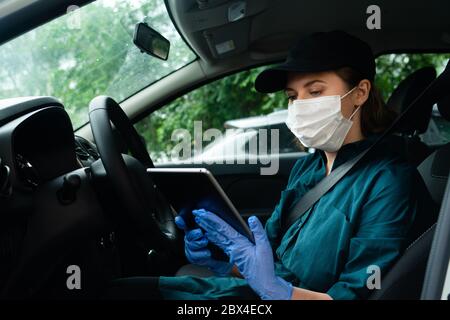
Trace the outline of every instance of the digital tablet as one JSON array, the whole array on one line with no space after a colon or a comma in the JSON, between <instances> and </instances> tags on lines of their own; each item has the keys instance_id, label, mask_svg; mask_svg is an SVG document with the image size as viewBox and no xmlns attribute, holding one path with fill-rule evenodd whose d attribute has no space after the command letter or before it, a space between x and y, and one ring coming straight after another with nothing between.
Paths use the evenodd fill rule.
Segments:
<instances>
[{"instance_id":1,"label":"digital tablet","mask_svg":"<svg viewBox=\"0 0 450 320\"><path fill-rule=\"evenodd\" d=\"M191 220L186 222L190 228L195 227L195 223L191 210L203 208L216 214L236 230L254 243L254 238L252 233L247 224L236 209L211 172L204 168L150 168L146 170L152 178L155 185L165 196L174 209L179 213L183 210L188 211L188 216Z\"/></svg>"}]
</instances>

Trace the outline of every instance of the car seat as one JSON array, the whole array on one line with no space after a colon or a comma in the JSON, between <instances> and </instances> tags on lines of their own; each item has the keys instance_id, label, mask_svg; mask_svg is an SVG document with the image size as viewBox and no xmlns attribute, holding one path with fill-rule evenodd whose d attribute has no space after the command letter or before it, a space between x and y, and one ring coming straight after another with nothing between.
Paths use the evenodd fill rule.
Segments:
<instances>
[{"instance_id":1,"label":"car seat","mask_svg":"<svg viewBox=\"0 0 450 320\"><path fill-rule=\"evenodd\" d=\"M402 137L402 141L401 146L406 157L409 162L415 165L419 164L432 152L429 147L420 140L419 134L424 133L427 129L430 121L433 105L431 102L415 109L415 113L409 113L403 120L397 128L396 133ZM399 114L400 114L418 97L420 93L424 91L436 77L436 72L434 67L424 67L412 73L402 81L392 93L387 102L387 107Z\"/></svg>"},{"instance_id":2,"label":"car seat","mask_svg":"<svg viewBox=\"0 0 450 320\"><path fill-rule=\"evenodd\" d=\"M369 299L380 300L400 300L420 299L427 262L432 242L435 229L435 224L433 224L413 242L409 246L401 257L389 271L386 276L382 278L381 289L374 292ZM450 143L447 143L432 153L418 166L418 170L424 181L435 203L440 206L443 198L449 174L450 164ZM450 95L438 102L438 108L443 118L450 121ZM424 208L422 214L426 216L429 212ZM420 217L426 220L427 217ZM433 220L431 216L428 220Z\"/></svg>"}]
</instances>

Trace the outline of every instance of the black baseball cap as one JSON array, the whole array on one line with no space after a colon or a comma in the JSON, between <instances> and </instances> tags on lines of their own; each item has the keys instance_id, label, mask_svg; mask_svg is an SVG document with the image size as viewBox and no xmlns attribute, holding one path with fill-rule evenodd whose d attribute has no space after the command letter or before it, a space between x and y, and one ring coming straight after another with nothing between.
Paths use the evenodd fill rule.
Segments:
<instances>
[{"instance_id":1,"label":"black baseball cap","mask_svg":"<svg viewBox=\"0 0 450 320\"><path fill-rule=\"evenodd\" d=\"M373 53L369 45L365 42L343 31L332 31L328 32L319 32L311 34L298 40L294 46L290 49L287 59L284 63L272 68L267 69L260 73L256 79L255 84L255 89L260 92L265 93L269 93L279 91L285 89L288 72L317 72L333 70L343 67L350 67L361 73L362 77L367 79L373 81L375 74L375 61Z\"/></svg>"}]
</instances>

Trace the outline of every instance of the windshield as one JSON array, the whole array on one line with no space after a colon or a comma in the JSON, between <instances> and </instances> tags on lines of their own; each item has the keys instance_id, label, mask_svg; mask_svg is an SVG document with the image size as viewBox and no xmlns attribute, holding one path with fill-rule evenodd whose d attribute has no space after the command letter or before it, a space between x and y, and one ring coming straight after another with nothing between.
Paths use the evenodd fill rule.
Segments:
<instances>
[{"instance_id":1,"label":"windshield","mask_svg":"<svg viewBox=\"0 0 450 320\"><path fill-rule=\"evenodd\" d=\"M27 33L7 43L0 47L0 98L8 98L20 96L50 95L58 98L64 103L75 129L88 121L88 105L91 99L98 95L109 95L117 101L121 101L163 77L193 61L196 57L179 35L170 19L163 0L100 0L81 8L72 6L67 9L69 13ZM133 43L133 34L135 25L143 20L171 42L171 47L168 61L163 61L142 53Z\"/></svg>"}]
</instances>

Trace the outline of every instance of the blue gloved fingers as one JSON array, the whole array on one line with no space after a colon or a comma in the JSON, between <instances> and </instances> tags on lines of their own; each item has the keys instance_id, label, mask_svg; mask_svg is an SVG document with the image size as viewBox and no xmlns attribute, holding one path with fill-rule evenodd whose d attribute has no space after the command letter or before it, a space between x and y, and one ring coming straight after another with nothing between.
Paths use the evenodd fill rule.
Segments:
<instances>
[{"instance_id":1,"label":"blue gloved fingers","mask_svg":"<svg viewBox=\"0 0 450 320\"><path fill-rule=\"evenodd\" d=\"M249 227L252 232L254 236L256 245L266 244L270 242L269 241L265 230L263 226L259 220L256 216L250 216L248 220Z\"/></svg>"},{"instance_id":2,"label":"blue gloved fingers","mask_svg":"<svg viewBox=\"0 0 450 320\"><path fill-rule=\"evenodd\" d=\"M225 236L215 231L207 231L205 234L209 242L213 243L214 244L224 251L228 256L229 254L227 253L228 247L232 245L232 241Z\"/></svg>"},{"instance_id":3,"label":"blue gloved fingers","mask_svg":"<svg viewBox=\"0 0 450 320\"><path fill-rule=\"evenodd\" d=\"M219 276L228 276L234 266L228 262L221 261L215 260L211 258L211 253L209 249L203 249L198 251L192 251L186 252L186 256L190 262L199 265L207 267Z\"/></svg>"},{"instance_id":4,"label":"blue gloved fingers","mask_svg":"<svg viewBox=\"0 0 450 320\"><path fill-rule=\"evenodd\" d=\"M187 229L186 223L185 222L181 215L179 215L175 217L175 223L179 229L186 231Z\"/></svg>"},{"instance_id":5,"label":"blue gloved fingers","mask_svg":"<svg viewBox=\"0 0 450 320\"><path fill-rule=\"evenodd\" d=\"M197 210L193 210L192 213L194 214L195 218L200 218L206 221L212 227L216 229L220 229L225 226L229 225L222 219L218 216L212 212L208 211L204 209L199 209Z\"/></svg>"},{"instance_id":6,"label":"blue gloved fingers","mask_svg":"<svg viewBox=\"0 0 450 320\"><path fill-rule=\"evenodd\" d=\"M211 233L215 232L222 234L231 240L238 239L243 236L222 219L213 213L203 209L195 210L192 211L195 217L195 220L202 228Z\"/></svg>"},{"instance_id":7,"label":"blue gloved fingers","mask_svg":"<svg viewBox=\"0 0 450 320\"><path fill-rule=\"evenodd\" d=\"M205 230L205 234L208 240L212 243L216 245L220 248L225 251L225 249L233 244L236 237L234 239L227 236L229 235L225 234L222 234L223 230L212 227L207 221L204 221L200 218L196 218L196 222Z\"/></svg>"},{"instance_id":8,"label":"blue gloved fingers","mask_svg":"<svg viewBox=\"0 0 450 320\"><path fill-rule=\"evenodd\" d=\"M204 236L203 231L199 228L195 228L197 229L193 229L186 232L185 237L185 242L189 242L198 240Z\"/></svg>"},{"instance_id":9,"label":"blue gloved fingers","mask_svg":"<svg viewBox=\"0 0 450 320\"><path fill-rule=\"evenodd\" d=\"M192 241L187 241L185 244L185 245L188 249L193 251L200 250L206 248L209 242L206 236L204 234L200 239Z\"/></svg>"},{"instance_id":10,"label":"blue gloved fingers","mask_svg":"<svg viewBox=\"0 0 450 320\"><path fill-rule=\"evenodd\" d=\"M205 248L205 249L194 251L186 250L186 256L190 262L197 264L203 264L209 262L207 261L211 259L211 254L210 250Z\"/></svg>"}]
</instances>

